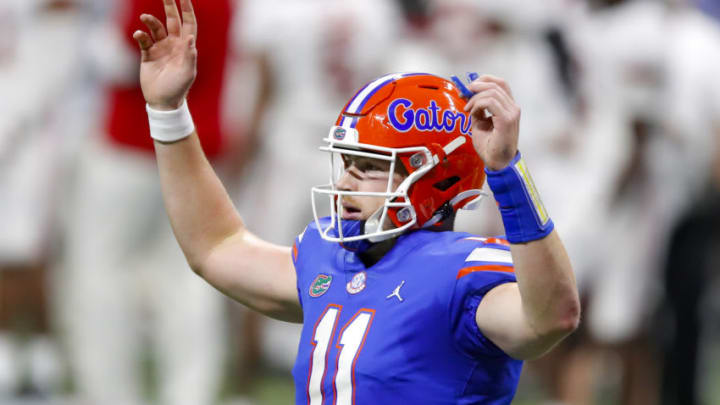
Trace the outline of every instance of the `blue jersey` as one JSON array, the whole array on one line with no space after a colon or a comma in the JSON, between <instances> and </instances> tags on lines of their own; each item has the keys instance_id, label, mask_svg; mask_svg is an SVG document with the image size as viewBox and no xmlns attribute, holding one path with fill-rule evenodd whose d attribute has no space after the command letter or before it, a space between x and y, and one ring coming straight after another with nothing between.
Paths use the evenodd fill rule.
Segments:
<instances>
[{"instance_id":1,"label":"blue jersey","mask_svg":"<svg viewBox=\"0 0 720 405\"><path fill-rule=\"evenodd\" d=\"M509 357L481 333L476 324L475 312L485 293L501 283L515 282L509 247L503 239L481 238L465 233L451 232L414 231L400 236L394 246L379 262L367 269L356 254L321 238L312 222L297 240L293 249L299 296L304 316L304 324L296 362L293 370L297 404L326 405L421 403L426 404L509 404L516 390L522 362Z\"/></svg>"}]
</instances>

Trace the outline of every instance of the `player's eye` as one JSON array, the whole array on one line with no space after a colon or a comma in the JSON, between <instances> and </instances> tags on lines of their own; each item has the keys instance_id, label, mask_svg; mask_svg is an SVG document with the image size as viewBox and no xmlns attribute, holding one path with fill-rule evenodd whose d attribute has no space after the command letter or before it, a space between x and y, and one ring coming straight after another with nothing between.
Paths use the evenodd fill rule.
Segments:
<instances>
[{"instance_id":1,"label":"player's eye","mask_svg":"<svg viewBox=\"0 0 720 405\"><path fill-rule=\"evenodd\" d=\"M380 171L385 171L388 169L384 169L379 163L369 160L365 160L363 161L357 162L356 166L359 170L363 172Z\"/></svg>"},{"instance_id":2,"label":"player's eye","mask_svg":"<svg viewBox=\"0 0 720 405\"><path fill-rule=\"evenodd\" d=\"M348 168L353 167L362 172L379 171L387 171L389 165L375 159L364 157L343 155L342 157L345 169L350 169Z\"/></svg>"}]
</instances>

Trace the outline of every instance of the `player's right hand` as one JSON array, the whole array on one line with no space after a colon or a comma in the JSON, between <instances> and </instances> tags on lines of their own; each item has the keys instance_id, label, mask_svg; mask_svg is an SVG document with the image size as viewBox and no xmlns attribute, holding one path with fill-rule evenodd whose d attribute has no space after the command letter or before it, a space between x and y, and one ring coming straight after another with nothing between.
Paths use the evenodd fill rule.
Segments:
<instances>
[{"instance_id":1,"label":"player's right hand","mask_svg":"<svg viewBox=\"0 0 720 405\"><path fill-rule=\"evenodd\" d=\"M139 44L141 51L140 80L142 91L146 101L152 108L159 110L172 110L181 106L196 76L197 51L196 47L197 23L191 0L180 0L182 13L181 19L175 0L156 0L163 1L166 17L165 27L154 15L142 14L139 19L147 26L149 32L138 30L132 36Z\"/></svg>"},{"instance_id":2,"label":"player's right hand","mask_svg":"<svg viewBox=\"0 0 720 405\"><path fill-rule=\"evenodd\" d=\"M511 89L503 79L489 75L484 75L472 81L469 86L470 91L475 93L468 102L464 110L473 117L472 134L473 144L478 154L484 162L487 168L494 170L500 170L506 167L516 155L518 147L519 124L521 112L512 95ZM489 117L485 114L487 110L491 113Z\"/></svg>"}]
</instances>

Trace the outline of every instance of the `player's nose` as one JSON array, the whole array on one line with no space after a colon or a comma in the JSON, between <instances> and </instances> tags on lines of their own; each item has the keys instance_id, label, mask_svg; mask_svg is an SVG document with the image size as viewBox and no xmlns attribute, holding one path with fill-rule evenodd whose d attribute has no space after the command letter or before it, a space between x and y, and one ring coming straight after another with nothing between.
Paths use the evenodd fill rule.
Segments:
<instances>
[{"instance_id":1,"label":"player's nose","mask_svg":"<svg viewBox=\"0 0 720 405\"><path fill-rule=\"evenodd\" d=\"M342 191L355 191L354 187L356 182L354 177L350 174L348 170L345 170L336 182L335 185L336 188Z\"/></svg>"}]
</instances>

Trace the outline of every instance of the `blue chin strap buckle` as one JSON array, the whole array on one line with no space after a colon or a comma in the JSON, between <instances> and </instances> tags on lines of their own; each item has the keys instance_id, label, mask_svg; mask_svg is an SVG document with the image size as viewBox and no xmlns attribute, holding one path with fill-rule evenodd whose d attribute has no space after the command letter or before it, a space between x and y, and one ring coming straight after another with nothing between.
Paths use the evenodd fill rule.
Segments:
<instances>
[{"instance_id":1,"label":"blue chin strap buckle","mask_svg":"<svg viewBox=\"0 0 720 405\"><path fill-rule=\"evenodd\" d=\"M452 75L451 78L452 81L458 89L463 97L469 100L475 93L470 90L457 75ZM475 72L466 72L466 79L468 84L475 80L479 77L479 74Z\"/></svg>"}]
</instances>

